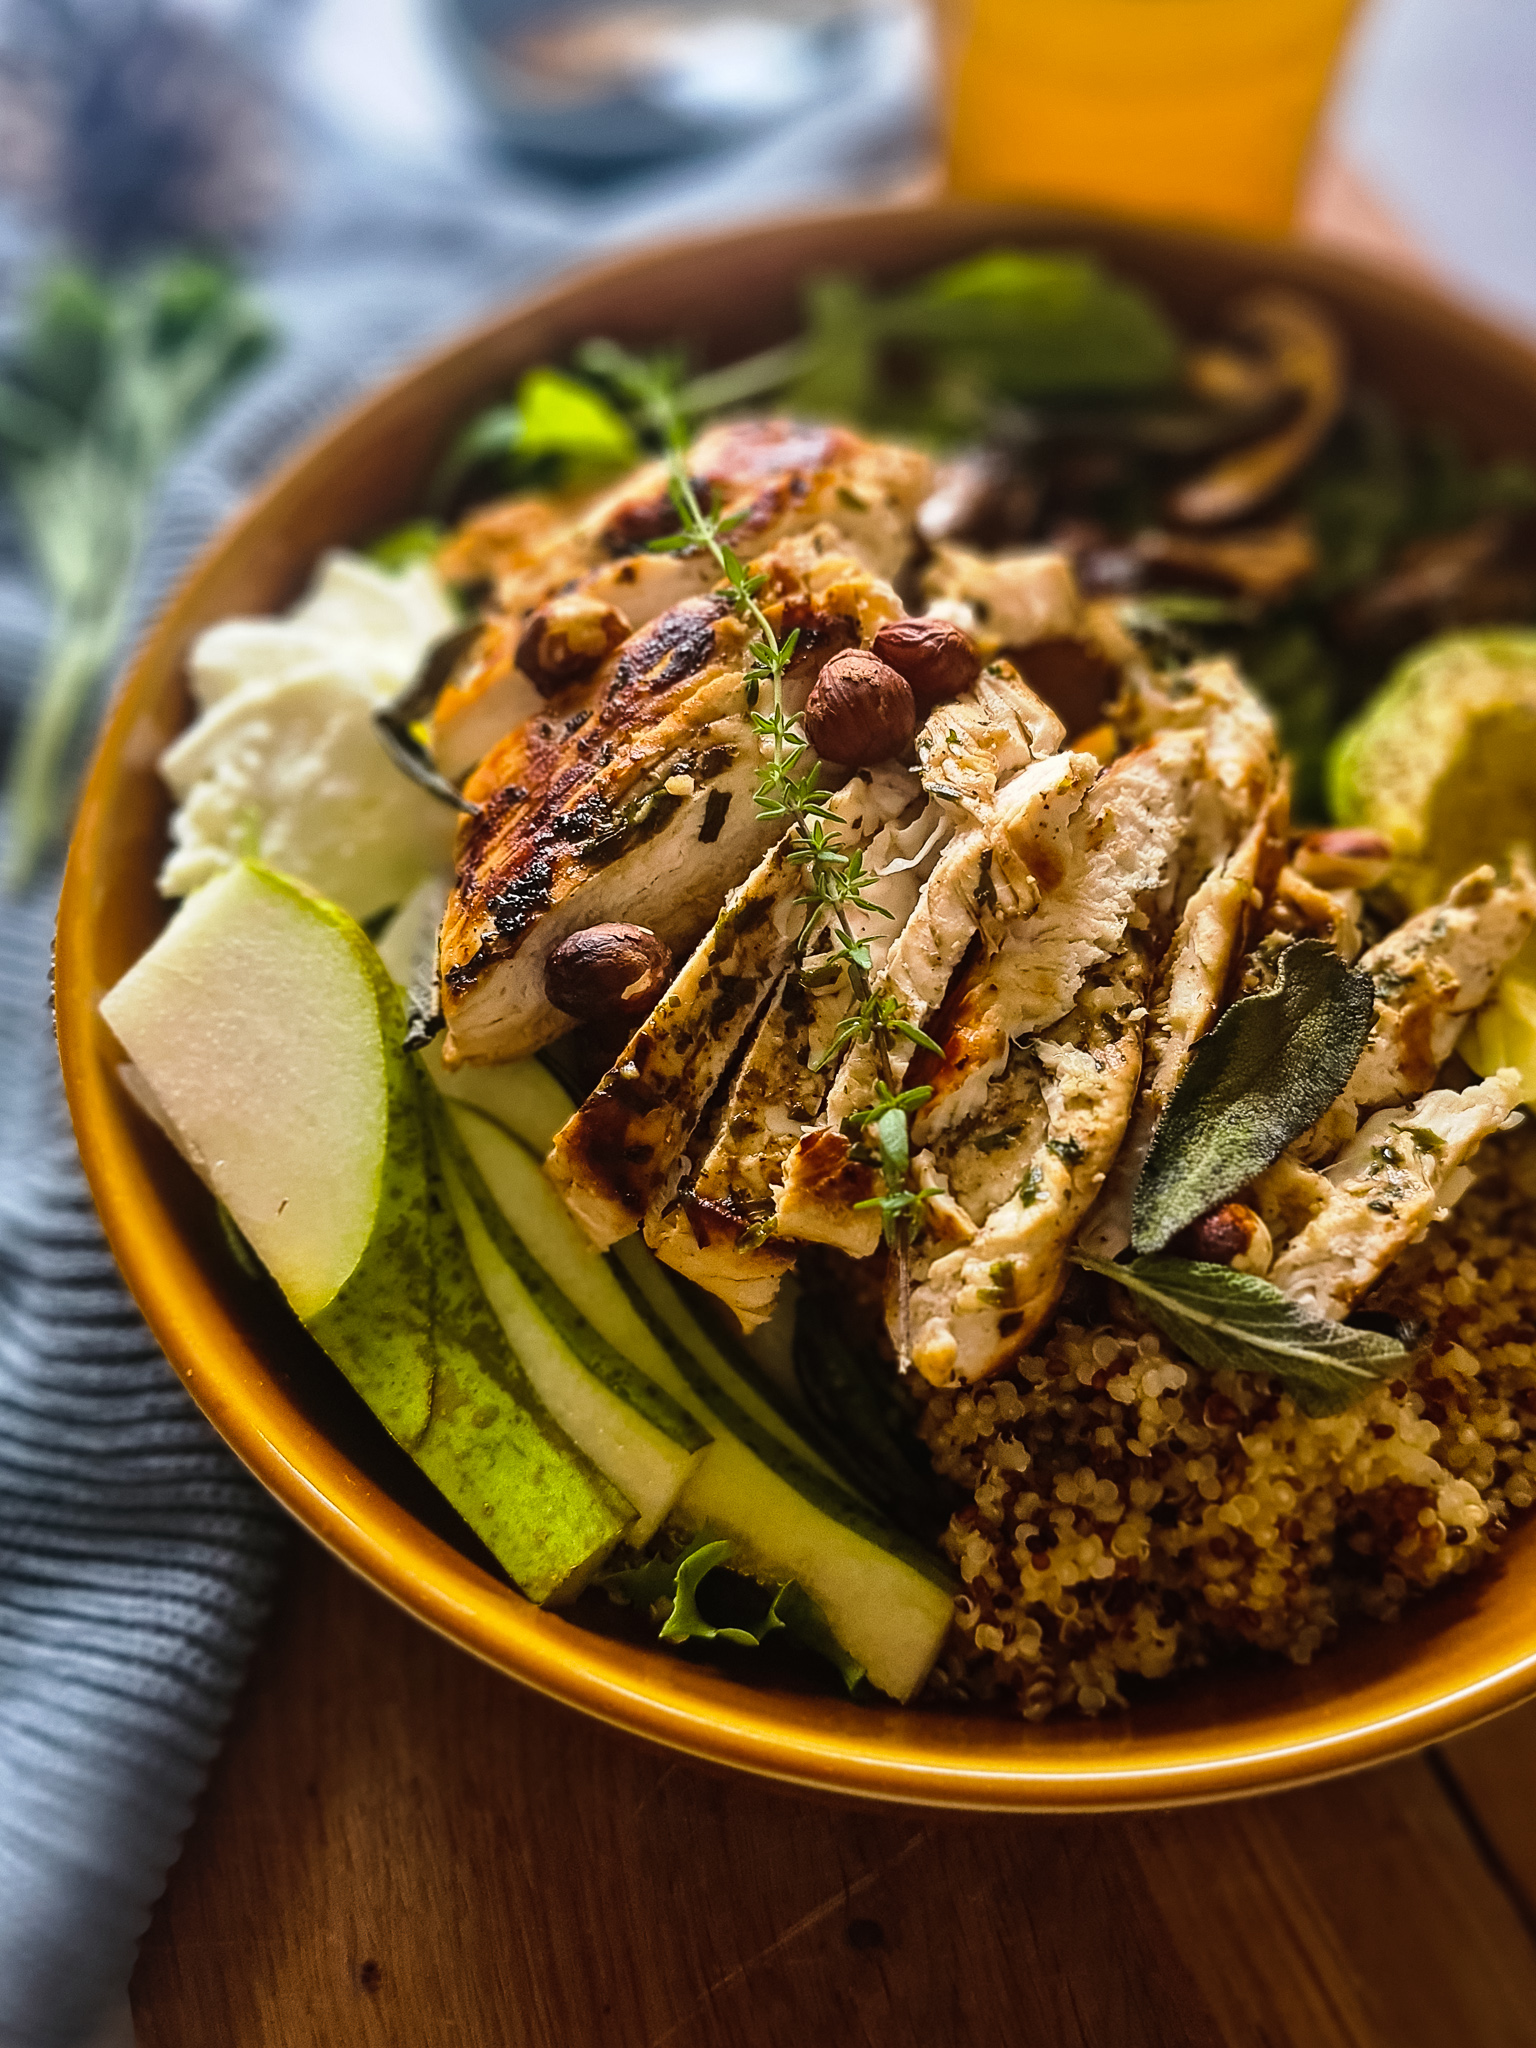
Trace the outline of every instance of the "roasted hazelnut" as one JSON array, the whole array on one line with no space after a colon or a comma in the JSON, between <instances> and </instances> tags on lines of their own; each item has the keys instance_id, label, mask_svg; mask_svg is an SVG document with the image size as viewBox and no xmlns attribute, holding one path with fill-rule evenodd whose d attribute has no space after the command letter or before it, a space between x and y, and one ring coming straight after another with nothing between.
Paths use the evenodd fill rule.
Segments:
<instances>
[{"instance_id":1,"label":"roasted hazelnut","mask_svg":"<svg viewBox=\"0 0 1536 2048\"><path fill-rule=\"evenodd\" d=\"M1341 828L1313 833L1303 839L1292 854L1291 864L1307 881L1323 889L1354 888L1364 890L1375 888L1386 876L1391 864L1391 849L1387 841L1377 832L1361 829Z\"/></svg>"},{"instance_id":2,"label":"roasted hazelnut","mask_svg":"<svg viewBox=\"0 0 1536 2048\"><path fill-rule=\"evenodd\" d=\"M1237 1271L1261 1275L1268 1270L1274 1254L1270 1233L1258 1214L1242 1202L1230 1201L1200 1217L1176 1238L1171 1249L1182 1258L1227 1266Z\"/></svg>"},{"instance_id":3,"label":"roasted hazelnut","mask_svg":"<svg viewBox=\"0 0 1536 2048\"><path fill-rule=\"evenodd\" d=\"M572 933L549 956L545 971L545 994L553 1006L584 1021L610 1015L638 1015L649 1011L672 977L671 949L650 929L631 924L609 922Z\"/></svg>"},{"instance_id":4,"label":"roasted hazelnut","mask_svg":"<svg viewBox=\"0 0 1536 2048\"><path fill-rule=\"evenodd\" d=\"M965 632L952 623L938 618L920 617L891 621L881 627L874 638L871 651L907 680L919 711L924 712L939 702L962 694L974 684L983 664Z\"/></svg>"},{"instance_id":5,"label":"roasted hazelnut","mask_svg":"<svg viewBox=\"0 0 1536 2048\"><path fill-rule=\"evenodd\" d=\"M847 767L868 767L907 753L917 727L913 692L906 678L870 651L851 650L834 657L822 670L807 700L804 722L809 742L824 760Z\"/></svg>"},{"instance_id":6,"label":"roasted hazelnut","mask_svg":"<svg viewBox=\"0 0 1536 2048\"><path fill-rule=\"evenodd\" d=\"M548 600L528 616L517 646L515 663L545 697L552 697L594 673L608 655L631 634L630 622L616 608L577 591Z\"/></svg>"}]
</instances>

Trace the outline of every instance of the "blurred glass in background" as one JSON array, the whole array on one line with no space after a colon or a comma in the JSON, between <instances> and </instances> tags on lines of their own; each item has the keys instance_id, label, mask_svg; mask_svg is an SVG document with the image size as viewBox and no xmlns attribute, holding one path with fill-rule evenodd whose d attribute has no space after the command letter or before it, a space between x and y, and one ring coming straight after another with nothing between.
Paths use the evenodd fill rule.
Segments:
<instances>
[{"instance_id":1,"label":"blurred glass in background","mask_svg":"<svg viewBox=\"0 0 1536 2048\"><path fill-rule=\"evenodd\" d=\"M996 198L1032 197L1263 233L1283 234L1291 226L1303 167L1355 0L974 0L960 30L949 148L950 184L960 194Z\"/></svg>"}]
</instances>

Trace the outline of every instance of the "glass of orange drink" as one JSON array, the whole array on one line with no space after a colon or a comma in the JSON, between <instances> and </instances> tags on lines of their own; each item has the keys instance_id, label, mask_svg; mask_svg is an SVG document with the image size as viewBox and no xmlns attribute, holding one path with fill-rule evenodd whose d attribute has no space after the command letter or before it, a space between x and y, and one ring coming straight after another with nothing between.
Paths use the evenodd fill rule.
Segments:
<instances>
[{"instance_id":1,"label":"glass of orange drink","mask_svg":"<svg viewBox=\"0 0 1536 2048\"><path fill-rule=\"evenodd\" d=\"M945 24L953 54L949 164L950 189L971 197L1027 197L1276 235L1289 230L1313 129L1323 104L1355 0L963 0Z\"/></svg>"}]
</instances>

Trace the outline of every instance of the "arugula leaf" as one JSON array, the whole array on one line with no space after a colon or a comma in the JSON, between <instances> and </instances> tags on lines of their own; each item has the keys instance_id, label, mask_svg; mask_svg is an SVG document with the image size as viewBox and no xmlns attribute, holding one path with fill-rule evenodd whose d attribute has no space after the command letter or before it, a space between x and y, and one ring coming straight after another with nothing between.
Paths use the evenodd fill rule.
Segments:
<instances>
[{"instance_id":1,"label":"arugula leaf","mask_svg":"<svg viewBox=\"0 0 1536 2048\"><path fill-rule=\"evenodd\" d=\"M1148 1318L1194 1362L1210 1371L1237 1370L1268 1374L1280 1380L1304 1414L1315 1417L1340 1413L1376 1383L1397 1374L1409 1362L1409 1351L1390 1335L1316 1317L1261 1278L1222 1266L1167 1257L1143 1258L1121 1265L1073 1252L1074 1263L1133 1292Z\"/></svg>"},{"instance_id":2,"label":"arugula leaf","mask_svg":"<svg viewBox=\"0 0 1536 2048\"><path fill-rule=\"evenodd\" d=\"M629 422L596 388L549 366L536 366L523 376L513 401L491 407L475 417L453 443L434 480L430 496L439 507L456 499L467 484L480 478L492 489L577 489L633 466L641 452Z\"/></svg>"},{"instance_id":3,"label":"arugula leaf","mask_svg":"<svg viewBox=\"0 0 1536 2048\"><path fill-rule=\"evenodd\" d=\"M881 308L881 327L888 337L940 349L953 361L968 358L1002 392L1021 400L1093 391L1140 391L1174 383L1182 355L1177 337L1153 302L1136 288L1105 273L1089 256L997 249L940 270L906 294L897 294Z\"/></svg>"},{"instance_id":4,"label":"arugula leaf","mask_svg":"<svg viewBox=\"0 0 1536 2048\"><path fill-rule=\"evenodd\" d=\"M596 1582L614 1597L653 1614L665 1606L657 1634L664 1642L723 1641L742 1647L757 1647L777 1629L833 1664L852 1693L866 1673L837 1641L819 1605L793 1580L776 1587L766 1613L753 1625L717 1625L708 1621L698 1606L699 1588L712 1571L725 1567L734 1547L729 1541L703 1539L674 1560L652 1558L635 1567L608 1573Z\"/></svg>"},{"instance_id":5,"label":"arugula leaf","mask_svg":"<svg viewBox=\"0 0 1536 2048\"><path fill-rule=\"evenodd\" d=\"M837 1670L849 1692L853 1694L865 1676L865 1669L839 1643L820 1607L796 1580L779 1587L769 1616L783 1627L791 1638L832 1664Z\"/></svg>"},{"instance_id":6,"label":"arugula leaf","mask_svg":"<svg viewBox=\"0 0 1536 2048\"><path fill-rule=\"evenodd\" d=\"M1374 1013L1374 991L1369 977L1349 968L1325 941L1309 939L1296 942L1283 955L1276 987L1233 1004L1200 1042L1159 1121L1134 1196L1132 1244L1138 1253L1158 1251L1183 1228L1246 1185L1319 1117L1346 1085L1369 1035Z\"/></svg>"},{"instance_id":7,"label":"arugula leaf","mask_svg":"<svg viewBox=\"0 0 1536 2048\"><path fill-rule=\"evenodd\" d=\"M391 573L399 573L419 562L432 560L445 537L446 529L437 520L422 518L408 521L390 530L369 545L366 551L370 559Z\"/></svg>"}]
</instances>

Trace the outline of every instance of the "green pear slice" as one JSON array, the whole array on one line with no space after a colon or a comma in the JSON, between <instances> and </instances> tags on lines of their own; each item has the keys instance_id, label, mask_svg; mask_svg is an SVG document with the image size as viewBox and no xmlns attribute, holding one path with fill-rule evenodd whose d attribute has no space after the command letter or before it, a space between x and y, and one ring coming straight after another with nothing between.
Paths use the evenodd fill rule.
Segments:
<instances>
[{"instance_id":1,"label":"green pear slice","mask_svg":"<svg viewBox=\"0 0 1536 2048\"><path fill-rule=\"evenodd\" d=\"M481 1289L450 1207L430 1127L434 1108L425 1074L403 1048L404 1004L367 937L347 915L272 872L250 863L218 877L185 902L156 942L102 1002L103 1013L184 1154L213 1189L306 1325L395 1439L405 1447L531 1599L573 1598L634 1521L634 1506L566 1436L529 1383Z\"/></svg>"},{"instance_id":2,"label":"green pear slice","mask_svg":"<svg viewBox=\"0 0 1536 2048\"><path fill-rule=\"evenodd\" d=\"M445 1177L475 1273L516 1357L555 1419L640 1511L629 1540L638 1546L648 1542L666 1520L700 1460L709 1435L687 1408L661 1390L602 1335L537 1265L509 1218L521 1205L499 1206L490 1184L507 1187L524 1162L538 1170L528 1154L494 1122L476 1109L459 1106L437 1113Z\"/></svg>"},{"instance_id":3,"label":"green pear slice","mask_svg":"<svg viewBox=\"0 0 1536 2048\"><path fill-rule=\"evenodd\" d=\"M103 999L100 1010L202 1173L302 1319L309 1320L332 1299L357 1265L373 1231L383 1178L389 1107L379 996L348 928L295 889L250 865L226 870L186 900L154 944Z\"/></svg>"}]
</instances>

